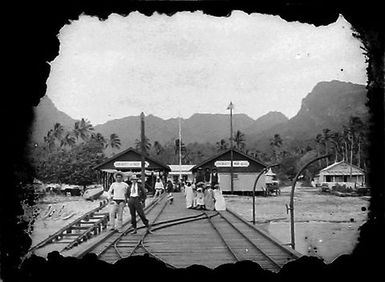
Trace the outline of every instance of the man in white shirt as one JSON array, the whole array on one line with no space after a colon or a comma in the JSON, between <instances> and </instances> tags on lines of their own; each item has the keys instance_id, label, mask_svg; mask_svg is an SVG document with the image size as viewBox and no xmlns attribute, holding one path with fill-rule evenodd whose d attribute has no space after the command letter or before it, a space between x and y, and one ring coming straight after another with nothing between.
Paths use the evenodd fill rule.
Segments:
<instances>
[{"instance_id":1,"label":"man in white shirt","mask_svg":"<svg viewBox=\"0 0 385 282\"><path fill-rule=\"evenodd\" d=\"M111 207L110 212L110 220L111 230L115 230L115 218L117 214L117 224L116 229L121 233L123 215L123 211L126 203L127 197L128 186L123 180L123 176L124 176L122 172L117 172L113 175L116 181L112 183L108 191L110 202Z\"/></svg>"},{"instance_id":2,"label":"man in white shirt","mask_svg":"<svg viewBox=\"0 0 385 282\"><path fill-rule=\"evenodd\" d=\"M138 179L135 174L131 178L131 182L132 182L128 190L127 195L129 198L128 202L128 206L130 210L131 218L131 222L134 229L133 234L134 234L138 233L137 232L136 212L139 216L144 224L147 228L147 233L151 233L149 222L145 216L143 209L144 204L146 199L146 192L143 187L142 183L138 183Z\"/></svg>"}]
</instances>

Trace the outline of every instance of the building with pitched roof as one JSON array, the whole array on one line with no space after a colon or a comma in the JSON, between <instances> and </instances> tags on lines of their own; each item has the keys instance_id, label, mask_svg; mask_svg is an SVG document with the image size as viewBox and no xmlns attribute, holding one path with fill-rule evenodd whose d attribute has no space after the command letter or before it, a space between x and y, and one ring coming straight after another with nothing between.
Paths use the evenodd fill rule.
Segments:
<instances>
[{"instance_id":1,"label":"building with pitched roof","mask_svg":"<svg viewBox=\"0 0 385 282\"><path fill-rule=\"evenodd\" d=\"M260 161L234 148L233 151L233 194L247 194L252 192L253 190L254 183L257 177L267 165ZM231 149L228 149L196 165L191 169L195 175L200 167L205 171L207 167L211 170L215 168L217 169L220 181L219 182L219 186L224 193L228 193L231 192ZM265 192L265 177L263 174L259 180L256 187L257 192Z\"/></svg>"},{"instance_id":2,"label":"building with pitched roof","mask_svg":"<svg viewBox=\"0 0 385 282\"><path fill-rule=\"evenodd\" d=\"M98 177L99 183L103 184L104 189L107 190L113 181L113 174L118 171L124 172L141 173L141 153L132 148L129 148L111 157L102 163L92 168L99 171ZM163 175L167 175L171 170L169 166L151 158L145 155L145 170L146 176Z\"/></svg>"},{"instance_id":3,"label":"building with pitched roof","mask_svg":"<svg viewBox=\"0 0 385 282\"><path fill-rule=\"evenodd\" d=\"M354 165L352 165L344 161L339 161L341 162L336 162L328 166L321 170L317 176L315 177L314 181L316 185L321 185L325 183L331 188L337 184L342 185L346 185L346 187L350 187L354 188L358 186L365 186L366 179L364 170Z\"/></svg>"}]
</instances>

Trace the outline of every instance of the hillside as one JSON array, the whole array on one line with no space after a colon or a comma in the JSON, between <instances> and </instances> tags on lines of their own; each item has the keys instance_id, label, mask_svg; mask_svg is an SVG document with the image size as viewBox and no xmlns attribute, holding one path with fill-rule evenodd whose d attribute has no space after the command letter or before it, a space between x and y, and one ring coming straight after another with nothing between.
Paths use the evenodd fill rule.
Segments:
<instances>
[{"instance_id":1,"label":"hillside","mask_svg":"<svg viewBox=\"0 0 385 282\"><path fill-rule=\"evenodd\" d=\"M31 130L31 140L38 143L43 142L43 138L47 133L54 125L57 122L63 125L67 129L73 128L74 124L76 120L72 118L64 112L58 110L54 104L48 96L44 96L40 101L38 105L34 110L35 114L35 118Z\"/></svg>"},{"instance_id":2,"label":"hillside","mask_svg":"<svg viewBox=\"0 0 385 282\"><path fill-rule=\"evenodd\" d=\"M365 86L351 83L333 80L329 82L319 82L306 97L302 101L301 107L297 115L286 122L277 125L258 133L247 134L246 138L251 142L258 140L261 143L267 144L266 140L270 138L276 133L280 134L283 139L294 140L303 140L313 138L325 128L333 130L341 130L343 125L347 123L350 116L360 116L365 122L368 118L368 109L365 105L367 99Z\"/></svg>"},{"instance_id":3,"label":"hillside","mask_svg":"<svg viewBox=\"0 0 385 282\"><path fill-rule=\"evenodd\" d=\"M368 110L365 105L366 99L366 86L333 80L329 82L319 82L302 101L302 105L296 116L289 119L281 113L272 111L255 120L244 114L233 114L233 123L234 131L239 130L245 133L246 141L249 147L259 146L266 148L269 143L269 139L277 133L285 140L303 140L312 138L323 129L340 130L352 114L360 117L365 121L368 116ZM197 142L202 144L208 142L214 144L222 138L228 140L229 134L229 114L207 114L197 113L186 119L181 119L183 143L187 144ZM33 140L42 141L48 130L53 127L56 121L68 128L72 128L75 120L57 109L48 97L44 97L36 108L36 121L32 129ZM99 132L108 138L111 133L116 133L120 137L123 149L134 145L136 139L140 139L140 121L139 116L131 116L113 120L96 126L94 131ZM145 121L145 126L146 135L152 143L156 140L162 144L174 141L178 136L178 119L174 118L165 120L153 115L147 115Z\"/></svg>"}]
</instances>

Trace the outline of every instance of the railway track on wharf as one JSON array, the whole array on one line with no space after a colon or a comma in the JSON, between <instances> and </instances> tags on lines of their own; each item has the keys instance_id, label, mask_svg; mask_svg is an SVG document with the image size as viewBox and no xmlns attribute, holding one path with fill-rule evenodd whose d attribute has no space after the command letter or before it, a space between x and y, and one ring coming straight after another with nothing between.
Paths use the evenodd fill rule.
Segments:
<instances>
[{"instance_id":1,"label":"railway track on wharf","mask_svg":"<svg viewBox=\"0 0 385 282\"><path fill-rule=\"evenodd\" d=\"M146 216L152 226L152 233L147 233L145 226L138 222L138 232L134 235L132 226L127 223L123 228L123 233L112 232L103 238L96 241L75 256L81 257L90 252L95 253L100 259L113 264L119 259L146 254L161 260L170 267L180 268L196 264L204 265L210 268L214 268L225 263L232 263L244 260L250 260L259 264L262 268L276 272L280 270L288 261L297 259L301 254L283 245L264 231L246 221L231 210L221 211L208 211L189 209L185 207L184 195L180 193L174 193L174 201L171 205L164 194L149 205L145 210Z\"/></svg>"},{"instance_id":2,"label":"railway track on wharf","mask_svg":"<svg viewBox=\"0 0 385 282\"><path fill-rule=\"evenodd\" d=\"M112 263L113 263L120 259L138 255L147 254L163 261L163 259L159 257L151 250L146 245L146 238L150 236L156 237L157 235L153 236L153 233L148 233L145 226L138 226L136 235L132 233L133 229L131 225L124 228L123 232L114 234L114 235L102 241L97 242L77 256L82 257L87 253L92 252L96 254L99 259ZM204 219L206 218L205 213L196 213L186 216L178 216L178 214L173 212L172 206L166 198L165 193L152 204L152 207L144 211L152 227L152 232L156 232L163 229ZM174 268L175 266L165 262L169 267ZM172 217L169 216L170 213L174 213Z\"/></svg>"},{"instance_id":3,"label":"railway track on wharf","mask_svg":"<svg viewBox=\"0 0 385 282\"><path fill-rule=\"evenodd\" d=\"M65 226L37 244L33 246L29 249L28 253L31 254L36 250L40 248L44 247L48 245L56 245L57 249L61 249L61 251L67 250L82 243L86 241L92 237L99 234L102 230L106 228L109 220L109 212L101 212L102 209L107 206L108 202L106 201L101 201L99 207L93 209Z\"/></svg>"},{"instance_id":4,"label":"railway track on wharf","mask_svg":"<svg viewBox=\"0 0 385 282\"><path fill-rule=\"evenodd\" d=\"M299 258L301 254L283 245L267 233L251 224L233 211L228 209L227 211L221 211L217 212L219 216L213 219L208 218L210 224L217 234L220 239L226 247L229 255L233 258L234 262L245 260L250 260L258 263L263 268L277 273L287 262Z\"/></svg>"}]
</instances>

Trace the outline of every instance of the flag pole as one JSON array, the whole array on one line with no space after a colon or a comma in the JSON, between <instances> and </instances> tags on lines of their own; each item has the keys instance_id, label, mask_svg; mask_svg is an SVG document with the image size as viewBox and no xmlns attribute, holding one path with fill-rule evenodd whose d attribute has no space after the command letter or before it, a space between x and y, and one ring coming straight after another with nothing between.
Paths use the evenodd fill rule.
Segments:
<instances>
[{"instance_id":1,"label":"flag pole","mask_svg":"<svg viewBox=\"0 0 385 282\"><path fill-rule=\"evenodd\" d=\"M231 188L231 192L232 194L234 189L233 186L234 186L233 183L233 129L232 116L233 104L231 101L227 109L231 110L230 111L230 160L231 158L230 164L231 162L230 171Z\"/></svg>"},{"instance_id":2,"label":"flag pole","mask_svg":"<svg viewBox=\"0 0 385 282\"><path fill-rule=\"evenodd\" d=\"M182 174L181 170L182 154L181 146L182 146L181 128L181 119L179 114L179 179L180 183L182 181L182 177L181 174Z\"/></svg>"}]
</instances>

